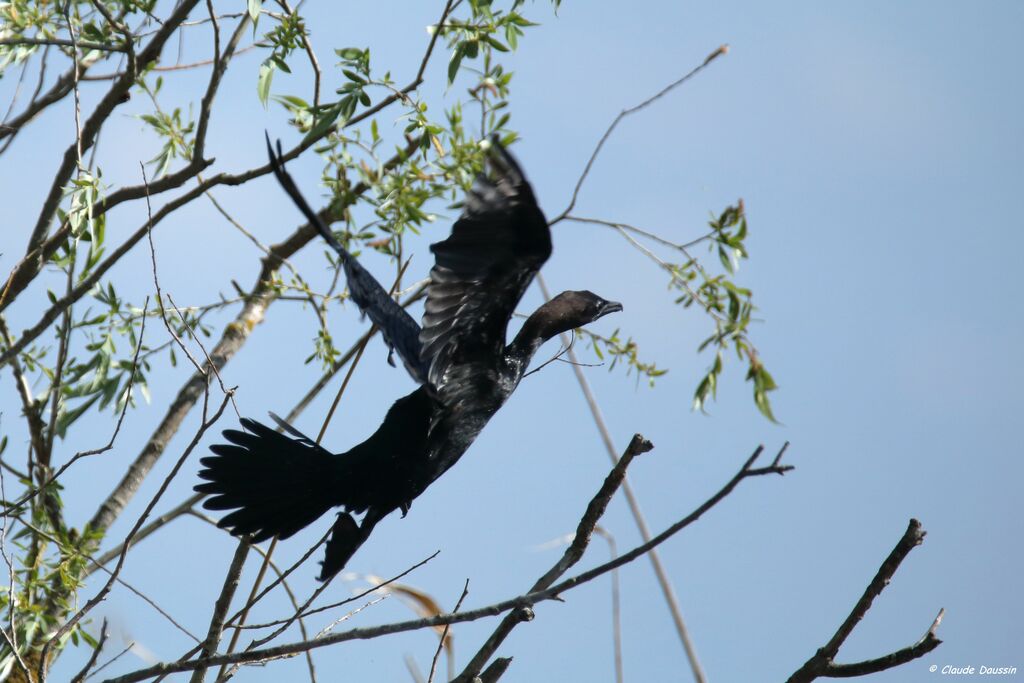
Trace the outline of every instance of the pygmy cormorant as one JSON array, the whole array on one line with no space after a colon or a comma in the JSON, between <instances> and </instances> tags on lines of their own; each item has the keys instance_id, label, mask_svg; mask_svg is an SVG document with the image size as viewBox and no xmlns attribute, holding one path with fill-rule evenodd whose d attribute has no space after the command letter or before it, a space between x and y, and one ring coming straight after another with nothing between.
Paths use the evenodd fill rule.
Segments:
<instances>
[{"instance_id":1,"label":"pygmy cormorant","mask_svg":"<svg viewBox=\"0 0 1024 683\"><path fill-rule=\"evenodd\" d=\"M492 178L481 173L447 239L430 246L436 260L428 282L422 328L346 250L304 200L267 139L274 174L297 206L340 257L352 299L380 330L387 344L397 353L420 388L393 403L377 432L345 453L333 454L273 415L284 434L249 418L240 421L245 431L229 430L222 432L230 444L213 445L199 476L207 481L194 489L211 495L202 505L211 510L233 510L219 521L221 527L257 542L276 536L287 539L335 506L343 507L328 541L320 579L324 580L339 572L381 519L396 509L406 513L413 500L458 460L516 388L535 352L546 340L623 308L588 291L564 291L531 314L511 343L506 344L506 328L516 306L533 277L552 252L549 227L518 164L494 139L487 154ZM359 525L352 514L366 513Z\"/></svg>"}]
</instances>

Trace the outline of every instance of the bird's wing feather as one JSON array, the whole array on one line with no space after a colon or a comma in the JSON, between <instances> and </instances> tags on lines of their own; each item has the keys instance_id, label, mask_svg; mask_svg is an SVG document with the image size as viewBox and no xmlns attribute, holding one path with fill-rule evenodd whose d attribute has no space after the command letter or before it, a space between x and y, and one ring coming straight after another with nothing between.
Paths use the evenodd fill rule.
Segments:
<instances>
[{"instance_id":1,"label":"bird's wing feather","mask_svg":"<svg viewBox=\"0 0 1024 683\"><path fill-rule=\"evenodd\" d=\"M463 213L454 225L449 238L431 246L435 260L427 290L423 328L420 333L421 359L428 367L428 379L444 405L450 405L477 393L472 384L498 380L500 360L504 351L507 323L529 283L551 252L550 231L530 187L514 159L495 141L491 148L490 163L494 180L481 175L467 196Z\"/></svg>"},{"instance_id":2,"label":"bird's wing feather","mask_svg":"<svg viewBox=\"0 0 1024 683\"><path fill-rule=\"evenodd\" d=\"M276 153L268 137L267 144L272 169L279 182L303 214L339 256L345 272L351 298L380 330L387 344L397 352L413 379L422 384L427 381L428 364L421 359L420 327L407 311L398 304L380 284L334 236L316 212L312 210L299 191L294 181L285 169L279 143Z\"/></svg>"}]
</instances>

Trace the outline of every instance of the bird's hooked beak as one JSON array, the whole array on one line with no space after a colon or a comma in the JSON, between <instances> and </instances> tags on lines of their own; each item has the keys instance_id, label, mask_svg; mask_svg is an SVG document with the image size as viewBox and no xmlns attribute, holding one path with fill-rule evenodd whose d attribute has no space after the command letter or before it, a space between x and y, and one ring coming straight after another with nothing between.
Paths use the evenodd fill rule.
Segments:
<instances>
[{"instance_id":1,"label":"bird's hooked beak","mask_svg":"<svg viewBox=\"0 0 1024 683\"><path fill-rule=\"evenodd\" d=\"M599 310L598 317L602 317L608 314L616 312L623 312L623 307L621 303L610 301L606 301L600 306Z\"/></svg>"}]
</instances>

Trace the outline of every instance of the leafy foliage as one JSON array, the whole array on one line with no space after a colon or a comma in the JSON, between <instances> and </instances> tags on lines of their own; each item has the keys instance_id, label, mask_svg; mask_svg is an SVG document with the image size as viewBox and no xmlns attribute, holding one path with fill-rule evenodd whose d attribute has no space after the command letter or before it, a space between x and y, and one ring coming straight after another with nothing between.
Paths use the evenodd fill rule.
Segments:
<instances>
[{"instance_id":1,"label":"leafy foliage","mask_svg":"<svg viewBox=\"0 0 1024 683\"><path fill-rule=\"evenodd\" d=\"M407 237L447 224L461 208L461 198L482 168L486 142L493 134L506 146L518 138L512 124L513 73L502 63L536 24L527 18L524 1L468 0L431 31L448 55L445 82L399 87L368 46L335 48L335 61L320 74L326 94L296 91L278 72L288 73L312 51L306 25L298 9L278 11L260 0L248 0L243 10L254 25L251 48L261 50L254 102L280 105L301 137L300 152L310 147L321 158L330 216L340 238L354 254L382 254L393 266L399 291ZM214 332L207 315L246 305L253 294L240 288L214 301L178 308L168 299L147 308L139 291L119 292L111 281L98 277L118 257L108 253L106 202L117 193L106 186L103 171L90 160L80 159L50 218L68 234L46 257L49 305L60 311L46 333L15 354L24 409L33 436L27 469L4 495L16 555L11 584L0 587L0 610L10 614L21 654L28 655L73 612L89 555L104 539L104 531L75 527L64 519L60 481L51 481L54 444L67 445L80 421L105 411L113 417L135 405L138 395L148 400L149 379L160 364L178 365L176 340ZM68 62L77 57L79 75L101 62L116 76L128 72L134 96L149 104L138 120L156 142L142 152L152 170L151 179L166 181L177 161L192 161L197 145L200 98L168 105L163 86L177 72L155 61L135 69L130 55L163 25L155 16L156 0L72 0L65 4L38 0L0 1L0 77L49 51ZM678 263L663 262L679 304L705 312L715 329L699 348L714 352L713 362L694 392L694 407L701 410L716 396L725 354L731 350L745 363L759 411L774 420L768 396L776 387L748 335L753 313L752 293L733 279L746 252L747 222L741 202L711 219L708 236L678 249L685 259ZM343 355L331 333L331 316L347 298L333 256L324 250L335 277L327 291L315 291L287 262L270 276L269 296L300 304L316 317L307 361L331 370ZM581 329L596 357L651 384L667 370L640 357L638 341L616 329L608 338ZM142 325L164 315L172 333L154 343L142 338ZM426 88L447 93L443 107L427 107ZM79 624L65 640L96 645ZM706 241L714 269L689 252ZM14 652L0 644L0 672L13 665ZM401 133L390 137L380 129L398 118ZM83 282L88 293L62 305ZM5 333L0 350L7 351L16 342Z\"/></svg>"},{"instance_id":2,"label":"leafy foliage","mask_svg":"<svg viewBox=\"0 0 1024 683\"><path fill-rule=\"evenodd\" d=\"M755 404L760 412L770 420L775 421L768 394L777 388L773 379L761 361L755 348L749 337L749 329L754 309L751 290L738 286L731 278L738 270L741 259L748 258L744 242L749 232L742 200L734 206L727 207L717 218L713 216L709 222L711 233L700 241L707 241L709 252L716 252L724 272L713 274L685 248L680 249L689 259L681 264L666 266L672 276L670 286L681 291L676 301L686 307L697 305L713 319L715 331L700 344L699 351L711 348L715 350L715 359L707 373L700 381L694 394L693 405L695 410L704 410L708 399L716 397L719 377L723 368L723 353L731 348L739 359L748 364L747 379L753 382Z\"/></svg>"},{"instance_id":3,"label":"leafy foliage","mask_svg":"<svg viewBox=\"0 0 1024 683\"><path fill-rule=\"evenodd\" d=\"M616 329L610 337L605 337L583 328L575 331L577 334L588 339L589 343L595 354L601 361L605 361L606 357L610 358L609 371L614 370L619 363L625 364L627 368L627 375L636 371L638 383L641 377L646 377L650 386L654 386L656 378L668 373L667 369L660 368L653 362L640 361L638 344L630 337L623 341L620 337L620 330Z\"/></svg>"}]
</instances>

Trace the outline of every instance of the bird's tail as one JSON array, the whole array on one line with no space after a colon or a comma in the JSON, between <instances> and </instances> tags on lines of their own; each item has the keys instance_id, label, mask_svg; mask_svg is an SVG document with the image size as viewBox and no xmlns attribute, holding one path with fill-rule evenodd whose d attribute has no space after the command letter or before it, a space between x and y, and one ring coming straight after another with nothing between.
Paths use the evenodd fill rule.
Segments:
<instances>
[{"instance_id":1,"label":"bird's tail","mask_svg":"<svg viewBox=\"0 0 1024 683\"><path fill-rule=\"evenodd\" d=\"M273 537L288 538L318 518L334 506L344 503L352 483L344 457L335 456L283 422L278 422L290 435L280 433L265 425L250 419L244 419L240 422L246 431L227 430L222 433L230 443L211 446L214 455L200 459L205 468L198 475L207 482L195 486L195 491L211 494L202 505L209 510L233 510L217 523L235 535L251 535L254 543Z\"/></svg>"}]
</instances>

